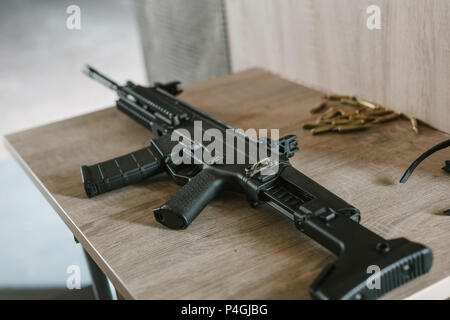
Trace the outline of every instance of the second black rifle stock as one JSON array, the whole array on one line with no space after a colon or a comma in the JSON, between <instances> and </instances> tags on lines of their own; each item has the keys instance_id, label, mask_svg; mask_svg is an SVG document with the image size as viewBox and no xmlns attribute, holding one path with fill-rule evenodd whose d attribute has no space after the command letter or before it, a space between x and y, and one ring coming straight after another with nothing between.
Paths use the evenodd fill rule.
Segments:
<instances>
[{"instance_id":1,"label":"second black rifle stock","mask_svg":"<svg viewBox=\"0 0 450 320\"><path fill-rule=\"evenodd\" d=\"M269 139L256 141L258 148L275 147L278 157L276 161L271 158L258 158L250 164L250 155L246 150L244 164L225 164L211 154L208 161L202 160L189 163L175 163L172 158L174 148L178 142L171 139L171 133L182 128L194 138L194 121L201 121L203 130L216 129L224 133L233 128L175 97L180 93L177 81L165 84L156 83L148 88L128 82L124 86L120 86L88 66L84 72L118 93L117 108L147 128L155 135L148 147L101 163L81 167L82 179L88 198L143 180L162 172L169 174L177 184L183 185L167 202L154 209L155 220L172 229L186 229L207 204L223 191L228 190L244 194L252 206L267 204L294 222L296 228L334 253L338 258L335 262L326 266L310 287L311 297L318 299L375 299L389 291L429 271L433 260L432 251L423 245L403 238L387 240L359 224L360 220L360 211L294 168L289 160L298 149L296 136L287 136L275 141ZM194 159L196 149L204 147L202 142L191 138L182 149ZM236 131L237 139L242 139L247 147L254 140ZM230 146L223 139L224 149L235 154L241 152L234 146ZM378 270L374 275L367 270Z\"/></svg>"}]
</instances>

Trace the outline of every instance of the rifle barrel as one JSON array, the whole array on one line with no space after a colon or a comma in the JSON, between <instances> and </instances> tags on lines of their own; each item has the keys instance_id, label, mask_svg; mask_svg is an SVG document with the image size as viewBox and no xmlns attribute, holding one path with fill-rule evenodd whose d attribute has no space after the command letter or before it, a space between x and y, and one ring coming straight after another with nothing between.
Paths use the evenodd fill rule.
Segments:
<instances>
[{"instance_id":1,"label":"rifle barrel","mask_svg":"<svg viewBox=\"0 0 450 320\"><path fill-rule=\"evenodd\" d=\"M88 65L86 65L85 70L84 68L83 73L106 86L115 91L118 91L121 87L115 82Z\"/></svg>"}]
</instances>

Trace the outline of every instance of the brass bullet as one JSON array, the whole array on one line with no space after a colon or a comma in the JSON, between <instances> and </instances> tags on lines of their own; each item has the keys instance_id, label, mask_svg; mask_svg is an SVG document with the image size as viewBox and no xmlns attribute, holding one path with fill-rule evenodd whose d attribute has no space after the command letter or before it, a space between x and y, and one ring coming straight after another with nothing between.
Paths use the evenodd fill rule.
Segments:
<instances>
[{"instance_id":1,"label":"brass bullet","mask_svg":"<svg viewBox=\"0 0 450 320\"><path fill-rule=\"evenodd\" d=\"M338 119L336 120L331 121L332 126L333 125L347 124L351 121L347 119Z\"/></svg>"},{"instance_id":2,"label":"brass bullet","mask_svg":"<svg viewBox=\"0 0 450 320\"><path fill-rule=\"evenodd\" d=\"M347 99L351 99L351 97L346 95L324 95L323 98L327 100L336 100Z\"/></svg>"},{"instance_id":3,"label":"brass bullet","mask_svg":"<svg viewBox=\"0 0 450 320\"><path fill-rule=\"evenodd\" d=\"M321 117L320 120L328 120L335 117L335 116L339 114L339 111L334 109L332 106L331 108L326 111Z\"/></svg>"},{"instance_id":4,"label":"brass bullet","mask_svg":"<svg viewBox=\"0 0 450 320\"><path fill-rule=\"evenodd\" d=\"M365 120L354 120L344 119L340 119L331 122L332 125L360 125L365 123Z\"/></svg>"},{"instance_id":5,"label":"brass bullet","mask_svg":"<svg viewBox=\"0 0 450 320\"><path fill-rule=\"evenodd\" d=\"M393 112L389 110L384 108L378 108L380 109L376 109L368 111L368 114L371 115L376 116L380 116L392 113Z\"/></svg>"},{"instance_id":6,"label":"brass bullet","mask_svg":"<svg viewBox=\"0 0 450 320\"><path fill-rule=\"evenodd\" d=\"M357 115L353 115L349 117L349 120L359 120L370 121L375 119L375 117L367 114L359 114Z\"/></svg>"},{"instance_id":7,"label":"brass bullet","mask_svg":"<svg viewBox=\"0 0 450 320\"><path fill-rule=\"evenodd\" d=\"M395 112L390 114L378 117L375 119L374 123L382 123L394 120L395 119L396 119L402 115L401 113L395 113Z\"/></svg>"},{"instance_id":8,"label":"brass bullet","mask_svg":"<svg viewBox=\"0 0 450 320\"><path fill-rule=\"evenodd\" d=\"M310 112L314 114L315 113L317 113L323 110L326 106L327 105L326 102L323 102L321 103L315 107L310 110Z\"/></svg>"},{"instance_id":9,"label":"brass bullet","mask_svg":"<svg viewBox=\"0 0 450 320\"><path fill-rule=\"evenodd\" d=\"M343 106L338 110L342 116L348 117L354 115L359 114L359 110L354 108L354 107L347 106Z\"/></svg>"},{"instance_id":10,"label":"brass bullet","mask_svg":"<svg viewBox=\"0 0 450 320\"><path fill-rule=\"evenodd\" d=\"M313 135L315 135L323 133L330 132L332 131L334 127L331 125L327 125L329 126L322 126L315 128L310 131Z\"/></svg>"},{"instance_id":11,"label":"brass bullet","mask_svg":"<svg viewBox=\"0 0 450 320\"><path fill-rule=\"evenodd\" d=\"M376 109L380 108L380 106L365 100L361 99L357 99L358 103L361 105L371 109Z\"/></svg>"},{"instance_id":12,"label":"brass bullet","mask_svg":"<svg viewBox=\"0 0 450 320\"><path fill-rule=\"evenodd\" d=\"M355 100L351 98L341 98L340 101L341 103L350 105L357 106L359 105L358 101Z\"/></svg>"},{"instance_id":13,"label":"brass bullet","mask_svg":"<svg viewBox=\"0 0 450 320\"><path fill-rule=\"evenodd\" d=\"M303 129L309 130L312 129L316 128L324 124L319 123L315 122L317 123L304 123L303 125Z\"/></svg>"},{"instance_id":14,"label":"brass bullet","mask_svg":"<svg viewBox=\"0 0 450 320\"><path fill-rule=\"evenodd\" d=\"M342 125L337 127L336 126L335 130L341 133L344 132L348 132L359 131L364 130L368 128L368 126L360 125Z\"/></svg>"},{"instance_id":15,"label":"brass bullet","mask_svg":"<svg viewBox=\"0 0 450 320\"><path fill-rule=\"evenodd\" d=\"M419 134L418 123L417 119L413 117L411 118L410 119L413 131L417 134Z\"/></svg>"}]
</instances>

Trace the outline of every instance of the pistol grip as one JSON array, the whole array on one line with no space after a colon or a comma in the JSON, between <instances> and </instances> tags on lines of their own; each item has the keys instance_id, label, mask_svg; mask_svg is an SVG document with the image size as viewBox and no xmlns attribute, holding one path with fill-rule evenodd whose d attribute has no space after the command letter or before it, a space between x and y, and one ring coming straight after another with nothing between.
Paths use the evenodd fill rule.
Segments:
<instances>
[{"instance_id":1,"label":"pistol grip","mask_svg":"<svg viewBox=\"0 0 450 320\"><path fill-rule=\"evenodd\" d=\"M90 166L82 166L81 171L82 179L85 190L88 197L92 197L131 184L136 183L157 173L161 172L163 167L161 159L153 153L150 146L116 158Z\"/></svg>"},{"instance_id":2,"label":"pistol grip","mask_svg":"<svg viewBox=\"0 0 450 320\"><path fill-rule=\"evenodd\" d=\"M207 170L203 170L195 176L186 184L182 187L164 204L154 210L155 219L162 224L172 229L185 229L197 216L210 201L214 199L217 194L223 189L223 180L218 177Z\"/></svg>"}]
</instances>

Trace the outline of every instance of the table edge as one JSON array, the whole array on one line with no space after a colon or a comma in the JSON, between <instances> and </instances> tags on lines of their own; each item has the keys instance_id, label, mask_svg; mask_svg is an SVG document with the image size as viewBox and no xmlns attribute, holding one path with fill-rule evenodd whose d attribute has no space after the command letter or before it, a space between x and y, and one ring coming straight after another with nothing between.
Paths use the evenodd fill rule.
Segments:
<instances>
[{"instance_id":1,"label":"table edge","mask_svg":"<svg viewBox=\"0 0 450 320\"><path fill-rule=\"evenodd\" d=\"M5 146L12 156L18 163L47 201L60 217L79 242L101 269L107 276L114 286L124 298L133 299L137 299L130 291L120 278L103 258L78 227L66 213L39 179L24 160L18 153L9 141L7 136L3 136Z\"/></svg>"}]
</instances>

